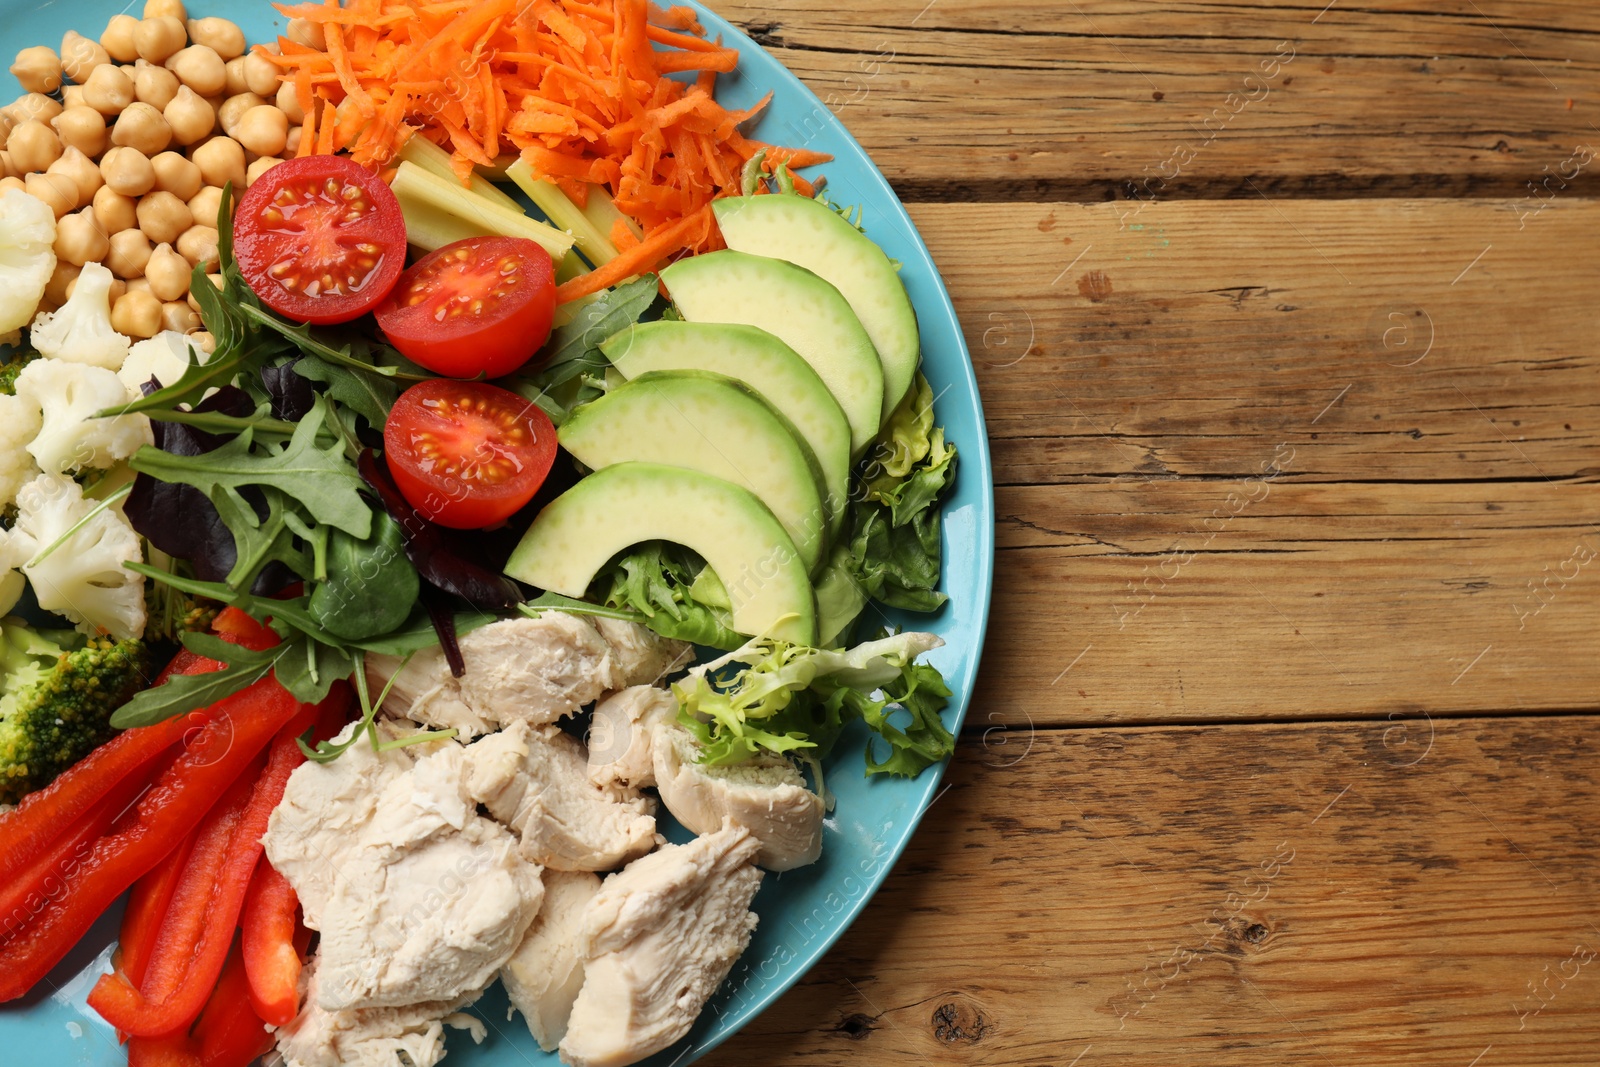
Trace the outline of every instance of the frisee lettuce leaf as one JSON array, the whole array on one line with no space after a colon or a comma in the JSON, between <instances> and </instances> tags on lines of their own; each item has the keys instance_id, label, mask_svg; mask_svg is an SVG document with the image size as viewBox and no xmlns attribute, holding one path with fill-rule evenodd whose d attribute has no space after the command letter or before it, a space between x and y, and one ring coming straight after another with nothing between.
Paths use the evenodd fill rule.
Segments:
<instances>
[{"instance_id":1,"label":"frisee lettuce leaf","mask_svg":"<svg viewBox=\"0 0 1600 1067\"><path fill-rule=\"evenodd\" d=\"M698 580L707 569L703 560L689 549L675 544L657 541L640 544L621 556L600 573L591 589L591 597L609 607L637 613L637 620L662 636L723 649L738 648L746 639L731 628L724 592L719 599L720 583Z\"/></svg>"},{"instance_id":2,"label":"frisee lettuce leaf","mask_svg":"<svg viewBox=\"0 0 1600 1067\"><path fill-rule=\"evenodd\" d=\"M890 747L886 758L877 759L871 745L866 752L866 773L912 776L953 752L954 738L938 716L951 694L937 668L916 662L917 657L943 643L936 635L915 632L886 636L848 650L833 651L798 645L765 636L753 639L727 655L694 668L672 688L680 706L679 722L700 742L703 763L716 766L739 764L762 755L796 756L809 762L821 777L819 767L849 723L861 719ZM911 720L903 729L892 722L895 710L904 708Z\"/></svg>"}]
</instances>

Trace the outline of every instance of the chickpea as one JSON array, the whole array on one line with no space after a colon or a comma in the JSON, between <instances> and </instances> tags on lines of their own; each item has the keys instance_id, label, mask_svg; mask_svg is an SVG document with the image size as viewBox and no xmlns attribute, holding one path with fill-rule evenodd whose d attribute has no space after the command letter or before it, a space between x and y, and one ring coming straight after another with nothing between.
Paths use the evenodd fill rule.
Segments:
<instances>
[{"instance_id":1,"label":"chickpea","mask_svg":"<svg viewBox=\"0 0 1600 1067\"><path fill-rule=\"evenodd\" d=\"M9 135L16 123L14 119L6 110L0 108L0 150L4 149L8 141Z\"/></svg>"},{"instance_id":2,"label":"chickpea","mask_svg":"<svg viewBox=\"0 0 1600 1067\"><path fill-rule=\"evenodd\" d=\"M279 79L277 67L262 55L253 51L242 56L243 72L247 90L255 93L265 98L275 94L279 86Z\"/></svg>"},{"instance_id":3,"label":"chickpea","mask_svg":"<svg viewBox=\"0 0 1600 1067\"><path fill-rule=\"evenodd\" d=\"M19 191L26 192L27 190L24 180L14 175L8 175L0 179L0 193L12 189Z\"/></svg>"},{"instance_id":4,"label":"chickpea","mask_svg":"<svg viewBox=\"0 0 1600 1067\"><path fill-rule=\"evenodd\" d=\"M244 68L244 56L225 61L226 84L224 92L231 97L249 91Z\"/></svg>"},{"instance_id":5,"label":"chickpea","mask_svg":"<svg viewBox=\"0 0 1600 1067\"><path fill-rule=\"evenodd\" d=\"M151 160L156 177L155 189L171 193L186 202L193 199L202 188L202 179L198 166L177 152L170 151L159 154Z\"/></svg>"},{"instance_id":6,"label":"chickpea","mask_svg":"<svg viewBox=\"0 0 1600 1067\"><path fill-rule=\"evenodd\" d=\"M117 115L134 101L134 82L119 68L109 63L95 68L83 86L83 102L108 117Z\"/></svg>"},{"instance_id":7,"label":"chickpea","mask_svg":"<svg viewBox=\"0 0 1600 1067\"><path fill-rule=\"evenodd\" d=\"M290 18L284 35L293 42L321 51L326 51L326 45L324 31L320 25L301 18Z\"/></svg>"},{"instance_id":8,"label":"chickpea","mask_svg":"<svg viewBox=\"0 0 1600 1067\"><path fill-rule=\"evenodd\" d=\"M60 87L62 80L62 62L52 49L42 45L22 49L9 69L26 92L51 93Z\"/></svg>"},{"instance_id":9,"label":"chickpea","mask_svg":"<svg viewBox=\"0 0 1600 1067\"><path fill-rule=\"evenodd\" d=\"M76 185L79 193L78 204L89 204L103 184L103 177L97 164L77 148L69 146L58 159L47 169L46 174L57 174L66 177Z\"/></svg>"},{"instance_id":10,"label":"chickpea","mask_svg":"<svg viewBox=\"0 0 1600 1067\"><path fill-rule=\"evenodd\" d=\"M111 308L111 321L113 329L132 338L145 339L152 337L161 329L161 302L150 292L133 290L126 292Z\"/></svg>"},{"instance_id":11,"label":"chickpea","mask_svg":"<svg viewBox=\"0 0 1600 1067\"><path fill-rule=\"evenodd\" d=\"M283 159L270 156L263 156L250 164L247 169L246 176L246 183L247 187L254 184L262 175L283 161Z\"/></svg>"},{"instance_id":12,"label":"chickpea","mask_svg":"<svg viewBox=\"0 0 1600 1067\"><path fill-rule=\"evenodd\" d=\"M140 229L128 229L112 235L109 240L109 252L106 262L107 267L118 277L130 279L142 276L152 253L152 247L149 240Z\"/></svg>"},{"instance_id":13,"label":"chickpea","mask_svg":"<svg viewBox=\"0 0 1600 1067\"><path fill-rule=\"evenodd\" d=\"M145 267L144 276L149 280L152 294L164 302L182 299L188 290L192 267L189 262L181 255L173 250L170 244L162 243L153 250Z\"/></svg>"},{"instance_id":14,"label":"chickpea","mask_svg":"<svg viewBox=\"0 0 1600 1067\"><path fill-rule=\"evenodd\" d=\"M126 288L126 292L131 293L136 292L153 295L151 286L147 278L141 276L135 278L127 279L125 284Z\"/></svg>"},{"instance_id":15,"label":"chickpea","mask_svg":"<svg viewBox=\"0 0 1600 1067\"><path fill-rule=\"evenodd\" d=\"M185 202L169 192L153 191L140 198L136 208L139 227L151 240L160 243L171 243L193 225L193 217Z\"/></svg>"},{"instance_id":16,"label":"chickpea","mask_svg":"<svg viewBox=\"0 0 1600 1067\"><path fill-rule=\"evenodd\" d=\"M61 142L70 149L74 149L89 157L97 157L107 148L108 136L104 116L94 109L86 106L76 106L65 109L52 123Z\"/></svg>"},{"instance_id":17,"label":"chickpea","mask_svg":"<svg viewBox=\"0 0 1600 1067\"><path fill-rule=\"evenodd\" d=\"M220 203L222 191L220 187L207 186L201 189L199 193L188 201L188 205L196 224L215 227L219 224Z\"/></svg>"},{"instance_id":18,"label":"chickpea","mask_svg":"<svg viewBox=\"0 0 1600 1067\"><path fill-rule=\"evenodd\" d=\"M147 157L151 157L165 150L171 140L171 129L159 109L148 103L134 102L118 118L111 131L110 139L113 145L134 148Z\"/></svg>"},{"instance_id":19,"label":"chickpea","mask_svg":"<svg viewBox=\"0 0 1600 1067\"><path fill-rule=\"evenodd\" d=\"M190 341L203 352L209 355L215 353L216 342L214 336L208 331L201 330L188 335Z\"/></svg>"},{"instance_id":20,"label":"chickpea","mask_svg":"<svg viewBox=\"0 0 1600 1067\"><path fill-rule=\"evenodd\" d=\"M185 47L187 38L184 23L170 15L143 19L138 26L135 37L138 56L152 63L163 64Z\"/></svg>"},{"instance_id":21,"label":"chickpea","mask_svg":"<svg viewBox=\"0 0 1600 1067\"><path fill-rule=\"evenodd\" d=\"M239 120L235 136L246 149L264 157L277 156L285 150L289 124L287 116L275 106L263 104L252 108L244 113Z\"/></svg>"},{"instance_id":22,"label":"chickpea","mask_svg":"<svg viewBox=\"0 0 1600 1067\"><path fill-rule=\"evenodd\" d=\"M109 238L94 216L92 208L86 208L79 212L67 215L58 222L54 248L57 258L81 267L88 262L99 262L106 258L110 250Z\"/></svg>"},{"instance_id":23,"label":"chickpea","mask_svg":"<svg viewBox=\"0 0 1600 1067\"><path fill-rule=\"evenodd\" d=\"M137 100L151 105L159 109L164 109L175 98L180 88L180 82L175 74L163 67L141 61L134 76L135 95Z\"/></svg>"},{"instance_id":24,"label":"chickpea","mask_svg":"<svg viewBox=\"0 0 1600 1067\"><path fill-rule=\"evenodd\" d=\"M219 232L213 227L195 225L180 236L176 246L177 251L191 267L204 265L207 270L216 269L219 265L219 254L218 250Z\"/></svg>"},{"instance_id":25,"label":"chickpea","mask_svg":"<svg viewBox=\"0 0 1600 1067\"><path fill-rule=\"evenodd\" d=\"M62 38L60 57L63 71L68 78L81 85L86 84L94 69L111 63L111 58L106 49L98 43L73 31L68 31Z\"/></svg>"},{"instance_id":26,"label":"chickpea","mask_svg":"<svg viewBox=\"0 0 1600 1067\"><path fill-rule=\"evenodd\" d=\"M291 124L300 125L305 122L305 114L301 107L292 82L285 82L280 85L274 101L277 107L285 113Z\"/></svg>"},{"instance_id":27,"label":"chickpea","mask_svg":"<svg viewBox=\"0 0 1600 1067\"><path fill-rule=\"evenodd\" d=\"M162 304L162 330L184 333L197 329L201 326L201 321L197 313L190 308L185 301L170 301Z\"/></svg>"},{"instance_id":28,"label":"chickpea","mask_svg":"<svg viewBox=\"0 0 1600 1067\"><path fill-rule=\"evenodd\" d=\"M52 128L41 121L30 120L15 127L9 136L6 149L9 153L12 165L18 173L42 172L58 159L63 151L61 142Z\"/></svg>"},{"instance_id":29,"label":"chickpea","mask_svg":"<svg viewBox=\"0 0 1600 1067\"><path fill-rule=\"evenodd\" d=\"M203 179L207 185L222 187L231 181L237 190L245 187L246 165L243 147L230 137L220 136L209 140L192 150L191 158L200 168Z\"/></svg>"},{"instance_id":30,"label":"chickpea","mask_svg":"<svg viewBox=\"0 0 1600 1067\"><path fill-rule=\"evenodd\" d=\"M172 131L173 138L178 144L191 145L210 135L216 121L215 110L203 98L188 86L182 86L176 95L162 112Z\"/></svg>"},{"instance_id":31,"label":"chickpea","mask_svg":"<svg viewBox=\"0 0 1600 1067\"><path fill-rule=\"evenodd\" d=\"M108 186L103 186L93 196L93 209L97 220L108 234L114 234L137 226L136 201L133 197L118 193Z\"/></svg>"},{"instance_id":32,"label":"chickpea","mask_svg":"<svg viewBox=\"0 0 1600 1067\"><path fill-rule=\"evenodd\" d=\"M0 150L0 178L9 177L20 176L10 158L10 153L4 150Z\"/></svg>"},{"instance_id":33,"label":"chickpea","mask_svg":"<svg viewBox=\"0 0 1600 1067\"><path fill-rule=\"evenodd\" d=\"M56 266L46 287L45 294L46 300L58 306L66 302L69 287L76 279L82 268L58 259Z\"/></svg>"},{"instance_id":34,"label":"chickpea","mask_svg":"<svg viewBox=\"0 0 1600 1067\"><path fill-rule=\"evenodd\" d=\"M100 165L106 185L116 192L132 197L142 196L153 187L155 179L153 167L149 159L135 148L124 146L109 149L102 158Z\"/></svg>"},{"instance_id":35,"label":"chickpea","mask_svg":"<svg viewBox=\"0 0 1600 1067\"><path fill-rule=\"evenodd\" d=\"M79 190L77 184L63 174L31 173L22 179L25 191L50 206L58 221L78 207Z\"/></svg>"},{"instance_id":36,"label":"chickpea","mask_svg":"<svg viewBox=\"0 0 1600 1067\"><path fill-rule=\"evenodd\" d=\"M222 92L226 86L226 72L224 62L214 50L204 46L192 45L177 52L166 62L166 66L176 74L181 82L203 96L210 96Z\"/></svg>"},{"instance_id":37,"label":"chickpea","mask_svg":"<svg viewBox=\"0 0 1600 1067\"><path fill-rule=\"evenodd\" d=\"M61 101L63 109L87 106L84 102L83 95L83 86L67 85L61 89Z\"/></svg>"},{"instance_id":38,"label":"chickpea","mask_svg":"<svg viewBox=\"0 0 1600 1067\"><path fill-rule=\"evenodd\" d=\"M229 20L217 16L188 20L187 27L189 37L193 44L210 48L226 61L242 56L246 49L245 36L240 27Z\"/></svg>"},{"instance_id":39,"label":"chickpea","mask_svg":"<svg viewBox=\"0 0 1600 1067\"><path fill-rule=\"evenodd\" d=\"M146 19L158 17L174 17L184 22L187 18L187 12L181 0L147 0L143 10L143 15Z\"/></svg>"},{"instance_id":40,"label":"chickpea","mask_svg":"<svg viewBox=\"0 0 1600 1067\"><path fill-rule=\"evenodd\" d=\"M287 130L284 153L285 158L297 156L303 131L303 126L292 126Z\"/></svg>"},{"instance_id":41,"label":"chickpea","mask_svg":"<svg viewBox=\"0 0 1600 1067\"><path fill-rule=\"evenodd\" d=\"M217 117L223 131L228 137L237 137L236 131L240 119L248 110L265 103L263 98L247 92L226 99L217 110Z\"/></svg>"},{"instance_id":42,"label":"chickpea","mask_svg":"<svg viewBox=\"0 0 1600 1067\"><path fill-rule=\"evenodd\" d=\"M36 93L28 93L14 101L7 110L14 123L19 124L32 120L48 123L61 113L63 106L51 97Z\"/></svg>"},{"instance_id":43,"label":"chickpea","mask_svg":"<svg viewBox=\"0 0 1600 1067\"><path fill-rule=\"evenodd\" d=\"M138 56L136 36L139 19L125 13L113 16L108 22L106 29L100 37L100 44L107 52L110 58L120 63L133 62Z\"/></svg>"}]
</instances>

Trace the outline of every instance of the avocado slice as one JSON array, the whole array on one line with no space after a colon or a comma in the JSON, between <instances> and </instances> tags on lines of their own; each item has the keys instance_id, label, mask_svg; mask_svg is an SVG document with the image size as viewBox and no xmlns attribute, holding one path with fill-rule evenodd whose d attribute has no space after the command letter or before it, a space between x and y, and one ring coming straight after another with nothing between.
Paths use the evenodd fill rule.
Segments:
<instances>
[{"instance_id":1,"label":"avocado slice","mask_svg":"<svg viewBox=\"0 0 1600 1067\"><path fill-rule=\"evenodd\" d=\"M813 456L792 425L756 392L726 376L703 371L667 371L642 374L577 409L559 430L559 443L587 467L596 470L624 462L642 460L695 470L732 482L757 496L783 525L809 572L821 558L827 519L822 475Z\"/></svg>"},{"instance_id":2,"label":"avocado slice","mask_svg":"<svg viewBox=\"0 0 1600 1067\"><path fill-rule=\"evenodd\" d=\"M635 544L660 539L684 545L704 557L727 591L733 628L749 636L767 632L785 640L810 645L816 640L815 606L806 566L780 523L753 494L729 482L698 471L652 463L626 461L594 472L542 509L512 554L505 572L520 581L567 596L583 597L598 571L616 555Z\"/></svg>"},{"instance_id":3,"label":"avocado slice","mask_svg":"<svg viewBox=\"0 0 1600 1067\"><path fill-rule=\"evenodd\" d=\"M778 337L811 365L845 412L851 428L853 453L859 456L876 437L883 415L883 367L870 339L845 298L834 287L811 272L786 261L729 250L683 258L660 273L682 317L692 322L736 323L758 327Z\"/></svg>"},{"instance_id":4,"label":"avocado slice","mask_svg":"<svg viewBox=\"0 0 1600 1067\"><path fill-rule=\"evenodd\" d=\"M850 426L842 409L812 367L775 336L753 326L665 320L631 325L600 345L617 371L629 379L655 371L700 370L725 375L755 390L794 426L811 450L822 470L829 514L829 533L837 535L846 514L851 446Z\"/></svg>"},{"instance_id":5,"label":"avocado slice","mask_svg":"<svg viewBox=\"0 0 1600 1067\"><path fill-rule=\"evenodd\" d=\"M915 311L893 263L876 243L827 205L809 197L782 193L766 195L722 198L712 204L724 241L733 249L782 259L807 269L834 286L845 297L873 343L882 363L884 386L882 417L885 421L909 389L920 359L920 339Z\"/></svg>"}]
</instances>

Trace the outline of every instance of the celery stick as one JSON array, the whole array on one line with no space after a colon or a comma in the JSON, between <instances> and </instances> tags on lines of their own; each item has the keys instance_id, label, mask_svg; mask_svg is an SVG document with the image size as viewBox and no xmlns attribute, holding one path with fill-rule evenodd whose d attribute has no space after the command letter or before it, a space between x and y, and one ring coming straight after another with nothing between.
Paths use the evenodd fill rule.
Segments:
<instances>
[{"instance_id":1,"label":"celery stick","mask_svg":"<svg viewBox=\"0 0 1600 1067\"><path fill-rule=\"evenodd\" d=\"M451 165L451 155L424 137L413 135L397 155L399 159L412 163L437 176L461 185ZM486 178L478 174L473 174L470 179L471 190L511 210L522 212L521 206L511 197Z\"/></svg>"},{"instance_id":2,"label":"celery stick","mask_svg":"<svg viewBox=\"0 0 1600 1067\"><path fill-rule=\"evenodd\" d=\"M527 162L519 159L507 168L506 175L529 196L556 226L569 231L574 238L579 251L595 266L599 266L617 257L619 252L606 235L596 227L556 184L537 177Z\"/></svg>"},{"instance_id":3,"label":"celery stick","mask_svg":"<svg viewBox=\"0 0 1600 1067\"><path fill-rule=\"evenodd\" d=\"M586 203L582 209L584 214L602 233L609 234L616 219L622 219L634 236L642 240L643 232L637 223L617 209L612 199L601 186L595 186L591 191Z\"/></svg>"},{"instance_id":4,"label":"celery stick","mask_svg":"<svg viewBox=\"0 0 1600 1067\"><path fill-rule=\"evenodd\" d=\"M420 200L405 198L400 201L407 234L408 243L430 252L453 242L471 237L488 235L491 231L458 218Z\"/></svg>"},{"instance_id":5,"label":"celery stick","mask_svg":"<svg viewBox=\"0 0 1600 1067\"><path fill-rule=\"evenodd\" d=\"M425 202L438 209L492 233L531 239L543 246L558 264L574 244L569 234L529 217L518 210L508 209L459 185L453 181L434 174L408 161L401 161L390 187L403 203L408 200Z\"/></svg>"}]
</instances>

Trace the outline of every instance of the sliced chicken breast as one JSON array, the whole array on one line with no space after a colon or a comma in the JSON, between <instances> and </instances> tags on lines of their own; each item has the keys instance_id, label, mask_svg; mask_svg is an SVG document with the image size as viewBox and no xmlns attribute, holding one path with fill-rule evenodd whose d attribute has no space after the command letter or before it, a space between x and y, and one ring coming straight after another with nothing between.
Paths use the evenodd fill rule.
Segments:
<instances>
[{"instance_id":1,"label":"sliced chicken breast","mask_svg":"<svg viewBox=\"0 0 1600 1067\"><path fill-rule=\"evenodd\" d=\"M544 1052L554 1051L566 1032L568 1018L583 983L582 931L585 912L602 884L593 873L546 870L543 877L545 894L542 910L500 975L511 1004L524 1015L531 1033Z\"/></svg>"},{"instance_id":2,"label":"sliced chicken breast","mask_svg":"<svg viewBox=\"0 0 1600 1067\"><path fill-rule=\"evenodd\" d=\"M821 853L824 806L822 798L807 787L802 776L789 760L779 757L763 758L726 768L699 764L697 744L685 728L670 720L657 723L652 735L653 777L663 803L679 822L696 833L709 833L728 821L748 829L761 846L755 862L769 870L784 871L815 862Z\"/></svg>"},{"instance_id":3,"label":"sliced chicken breast","mask_svg":"<svg viewBox=\"0 0 1600 1067\"><path fill-rule=\"evenodd\" d=\"M589 906L584 923L585 977L559 1049L571 1067L624 1067L665 1048L683 1036L747 945L758 918L748 909L763 876L750 862L759 847L746 829L730 826L684 845L667 845L607 879Z\"/></svg>"},{"instance_id":4,"label":"sliced chicken breast","mask_svg":"<svg viewBox=\"0 0 1600 1067\"><path fill-rule=\"evenodd\" d=\"M595 706L588 738L588 778L596 786L635 789L655 785L652 737L658 725L670 723L677 714L678 702L669 690L647 685L636 685L609 694Z\"/></svg>"},{"instance_id":5,"label":"sliced chicken breast","mask_svg":"<svg viewBox=\"0 0 1600 1067\"><path fill-rule=\"evenodd\" d=\"M307 970L307 985L300 1014L276 1034L277 1047L286 1067L399 1067L403 1053L415 1067L434 1067L445 1055L444 1025L470 1030L478 1042L486 1036L482 1023L470 1016L454 1013L476 998L476 994L446 1002L416 1004L403 1007L331 1012L319 1006L319 984L315 961Z\"/></svg>"},{"instance_id":6,"label":"sliced chicken breast","mask_svg":"<svg viewBox=\"0 0 1600 1067\"><path fill-rule=\"evenodd\" d=\"M519 746L526 750L516 775L500 789L479 791L477 797L496 819L520 833L522 855L530 862L565 871L609 871L651 850L656 842L652 802L634 791L631 795L594 785L588 779L586 754L581 744L554 726L531 727L517 722L486 742L494 742L488 751L496 765Z\"/></svg>"}]
</instances>

